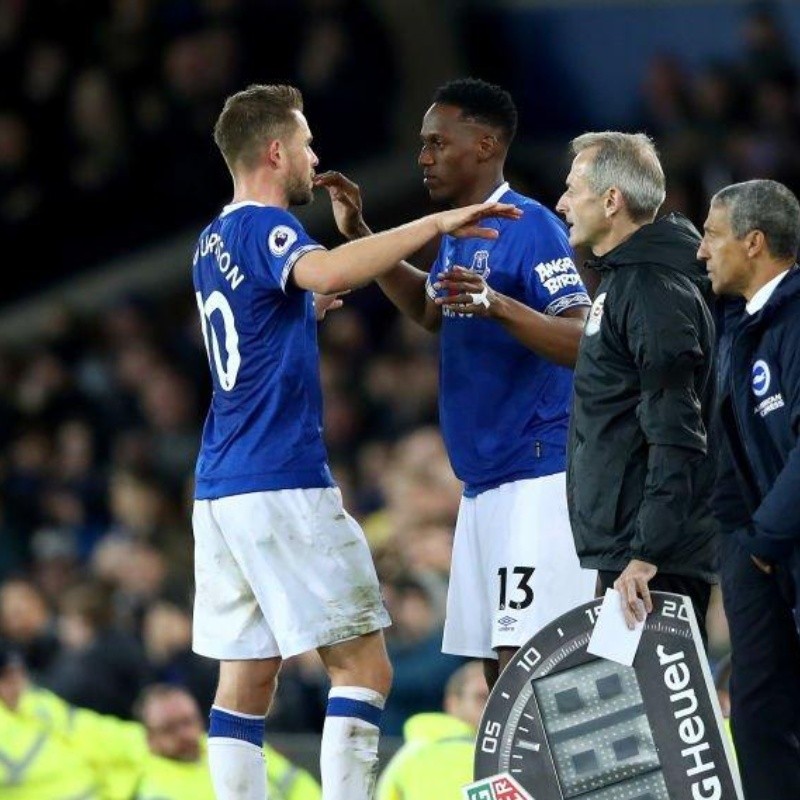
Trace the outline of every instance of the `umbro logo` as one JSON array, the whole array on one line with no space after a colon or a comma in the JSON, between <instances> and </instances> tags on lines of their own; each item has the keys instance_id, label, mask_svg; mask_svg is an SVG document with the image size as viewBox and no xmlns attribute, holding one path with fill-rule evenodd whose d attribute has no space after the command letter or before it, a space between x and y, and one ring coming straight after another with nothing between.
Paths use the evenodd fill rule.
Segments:
<instances>
[{"instance_id":1,"label":"umbro logo","mask_svg":"<svg viewBox=\"0 0 800 800\"><path fill-rule=\"evenodd\" d=\"M506 627L511 625L517 622L517 619L506 615L498 620L499 624Z\"/></svg>"}]
</instances>

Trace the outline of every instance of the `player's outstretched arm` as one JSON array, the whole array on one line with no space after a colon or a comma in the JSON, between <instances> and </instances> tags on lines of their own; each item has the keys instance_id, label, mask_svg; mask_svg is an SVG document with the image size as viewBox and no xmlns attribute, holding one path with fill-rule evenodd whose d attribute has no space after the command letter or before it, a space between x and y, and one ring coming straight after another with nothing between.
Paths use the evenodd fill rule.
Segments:
<instances>
[{"instance_id":1,"label":"player's outstretched arm","mask_svg":"<svg viewBox=\"0 0 800 800\"><path fill-rule=\"evenodd\" d=\"M332 294L364 285L396 266L399 261L416 251L436 235L447 234L461 238L473 237L490 239L497 238L498 231L480 226L481 220L491 217L518 219L522 212L514 205L499 203L483 203L436 213L395 228L344 244L331 250L314 250L302 256L292 270L293 280L298 287L322 294Z\"/></svg>"}]
</instances>

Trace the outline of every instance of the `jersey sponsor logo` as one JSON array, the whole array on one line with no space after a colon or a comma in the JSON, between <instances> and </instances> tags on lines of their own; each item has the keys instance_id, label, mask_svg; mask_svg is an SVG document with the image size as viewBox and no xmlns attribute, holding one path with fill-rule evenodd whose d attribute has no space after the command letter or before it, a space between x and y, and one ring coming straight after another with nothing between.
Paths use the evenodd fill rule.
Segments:
<instances>
[{"instance_id":1,"label":"jersey sponsor logo","mask_svg":"<svg viewBox=\"0 0 800 800\"><path fill-rule=\"evenodd\" d=\"M505 772L470 784L462 789L462 800L534 800L534 799L509 773Z\"/></svg>"},{"instance_id":2,"label":"jersey sponsor logo","mask_svg":"<svg viewBox=\"0 0 800 800\"><path fill-rule=\"evenodd\" d=\"M753 392L756 397L763 397L769 390L771 378L771 374L768 364L763 360L757 360L753 365L751 373L752 379L752 386Z\"/></svg>"},{"instance_id":3,"label":"jersey sponsor logo","mask_svg":"<svg viewBox=\"0 0 800 800\"><path fill-rule=\"evenodd\" d=\"M785 406L785 402L780 392L763 399L754 409L754 413L759 415L762 419L769 414Z\"/></svg>"},{"instance_id":4,"label":"jersey sponsor logo","mask_svg":"<svg viewBox=\"0 0 800 800\"><path fill-rule=\"evenodd\" d=\"M604 312L604 306L607 294L604 292L596 297L588 316L584 331L587 336L591 336L595 335L599 332L602 319Z\"/></svg>"},{"instance_id":5,"label":"jersey sponsor logo","mask_svg":"<svg viewBox=\"0 0 800 800\"><path fill-rule=\"evenodd\" d=\"M534 268L543 286L552 295L569 286L579 286L581 281L571 257L562 257L557 259L539 263Z\"/></svg>"},{"instance_id":6,"label":"jersey sponsor logo","mask_svg":"<svg viewBox=\"0 0 800 800\"><path fill-rule=\"evenodd\" d=\"M277 257L283 256L297 240L297 233L291 228L284 225L277 225L270 233L268 237L268 244L270 252Z\"/></svg>"}]
</instances>

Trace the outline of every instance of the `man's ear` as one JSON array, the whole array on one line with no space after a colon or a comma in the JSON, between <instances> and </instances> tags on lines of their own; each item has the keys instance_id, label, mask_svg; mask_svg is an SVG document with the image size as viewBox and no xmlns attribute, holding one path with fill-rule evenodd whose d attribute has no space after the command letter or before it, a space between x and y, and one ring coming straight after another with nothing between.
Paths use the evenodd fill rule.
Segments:
<instances>
[{"instance_id":1,"label":"man's ear","mask_svg":"<svg viewBox=\"0 0 800 800\"><path fill-rule=\"evenodd\" d=\"M264 145L263 154L265 162L273 169L279 169L285 160L285 152L282 144L279 139L274 139Z\"/></svg>"},{"instance_id":2,"label":"man's ear","mask_svg":"<svg viewBox=\"0 0 800 800\"><path fill-rule=\"evenodd\" d=\"M752 259L764 253L766 246L766 242L764 234L762 231L756 229L747 233L745 237L745 243L747 256Z\"/></svg>"},{"instance_id":3,"label":"man's ear","mask_svg":"<svg viewBox=\"0 0 800 800\"><path fill-rule=\"evenodd\" d=\"M478 160L482 162L490 160L498 151L501 145L497 137L493 134L486 134L479 139L478 144Z\"/></svg>"},{"instance_id":4,"label":"man's ear","mask_svg":"<svg viewBox=\"0 0 800 800\"><path fill-rule=\"evenodd\" d=\"M611 186L604 194L603 200L605 216L609 218L621 212L625 207L625 203L623 195L617 187Z\"/></svg>"}]
</instances>

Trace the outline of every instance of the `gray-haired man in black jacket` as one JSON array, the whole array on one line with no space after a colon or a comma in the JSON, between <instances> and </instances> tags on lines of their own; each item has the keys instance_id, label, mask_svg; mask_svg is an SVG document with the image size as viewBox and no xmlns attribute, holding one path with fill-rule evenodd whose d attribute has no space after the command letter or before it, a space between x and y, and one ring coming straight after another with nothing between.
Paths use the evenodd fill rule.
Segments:
<instances>
[{"instance_id":1,"label":"gray-haired man in black jacket","mask_svg":"<svg viewBox=\"0 0 800 800\"><path fill-rule=\"evenodd\" d=\"M725 363L721 375L721 420L728 446L720 448L723 461L714 507L725 534L721 538L721 566L723 598L732 644L731 721L745 793L749 800L800 798L800 641L796 617L800 571L800 273L795 261L800 243L800 203L785 186L770 180L756 180L725 187L713 197L698 255L706 263L715 293L747 301L720 341ZM738 509L735 489L723 477L734 472L745 511Z\"/></svg>"},{"instance_id":2,"label":"gray-haired man in black jacket","mask_svg":"<svg viewBox=\"0 0 800 800\"><path fill-rule=\"evenodd\" d=\"M688 220L674 213L654 222L665 195L665 177L652 141L645 134L587 133L572 141L574 158L558 208L570 228L570 244L590 248L596 260L588 265L599 271L601 278L584 331L574 375L574 396L568 448L567 490L572 528L582 567L597 569L603 591L612 585L620 591L629 625L652 609L650 589L674 592L690 596L703 635L714 570L716 527L709 506L714 474L713 457L709 454L707 429L714 393L714 325L709 307L710 285L696 254L700 236Z\"/></svg>"}]
</instances>

